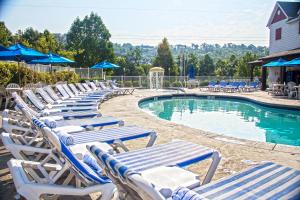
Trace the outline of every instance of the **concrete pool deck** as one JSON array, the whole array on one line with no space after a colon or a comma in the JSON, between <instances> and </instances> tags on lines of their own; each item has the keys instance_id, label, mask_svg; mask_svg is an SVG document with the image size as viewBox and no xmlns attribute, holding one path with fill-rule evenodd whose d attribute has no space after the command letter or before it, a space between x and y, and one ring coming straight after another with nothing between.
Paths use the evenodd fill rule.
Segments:
<instances>
[{"instance_id":1,"label":"concrete pool deck","mask_svg":"<svg viewBox=\"0 0 300 200\"><path fill-rule=\"evenodd\" d=\"M145 90L136 90L133 95L129 95L117 97L103 103L100 110L102 114L116 117L125 121L125 125L137 125L146 128L152 129L157 132L158 136L156 144L168 142L174 139L180 139L189 141L218 150L222 155L222 159L214 178L216 180L242 170L254 164L266 161L270 161L295 168L300 169L300 147L296 147L244 140L229 137L192 128L160 119L145 112L138 107L138 101L144 98L152 96L170 94L165 92ZM9 199L16 193L8 169L5 162L11 157L9 153L1 145L0 150L0 197L7 197L5 199ZM240 93L230 94L202 92L197 89L187 90L187 93L204 94L242 96L259 101L281 105L300 106L300 100L293 100L276 98L269 96L266 92ZM202 180L209 162L205 162L193 165L188 168L201 176ZM135 149L144 147L146 143L146 138L132 141L126 143L130 149ZM91 195L92 199L96 199L98 194ZM70 200L75 198L66 198Z\"/></svg>"}]
</instances>

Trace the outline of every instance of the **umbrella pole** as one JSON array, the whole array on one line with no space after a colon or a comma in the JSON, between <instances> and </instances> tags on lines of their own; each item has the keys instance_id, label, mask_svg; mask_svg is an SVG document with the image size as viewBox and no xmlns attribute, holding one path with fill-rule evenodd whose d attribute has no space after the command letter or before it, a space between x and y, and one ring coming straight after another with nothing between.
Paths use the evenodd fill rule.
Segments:
<instances>
[{"instance_id":1,"label":"umbrella pole","mask_svg":"<svg viewBox=\"0 0 300 200\"><path fill-rule=\"evenodd\" d=\"M21 86L21 78L20 74L21 72L20 68L20 64L18 60L18 68L19 74L18 72L19 76L18 79L19 77L19 83Z\"/></svg>"}]
</instances>

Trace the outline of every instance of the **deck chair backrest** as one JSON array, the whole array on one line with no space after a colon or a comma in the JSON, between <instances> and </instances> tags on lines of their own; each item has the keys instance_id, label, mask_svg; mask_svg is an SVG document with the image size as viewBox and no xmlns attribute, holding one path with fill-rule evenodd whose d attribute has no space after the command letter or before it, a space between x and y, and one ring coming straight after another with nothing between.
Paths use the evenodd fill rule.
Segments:
<instances>
[{"instance_id":1,"label":"deck chair backrest","mask_svg":"<svg viewBox=\"0 0 300 200\"><path fill-rule=\"evenodd\" d=\"M54 104L55 102L47 92L42 88L38 88L36 89L36 93L38 93L44 100L46 102L49 104Z\"/></svg>"},{"instance_id":2,"label":"deck chair backrest","mask_svg":"<svg viewBox=\"0 0 300 200\"><path fill-rule=\"evenodd\" d=\"M15 92L13 94L12 92L12 97L13 97L17 107L19 110L22 106L23 107L30 112L30 114L36 117L39 117L40 115L39 113L35 111L27 105L23 99Z\"/></svg>"},{"instance_id":3,"label":"deck chair backrest","mask_svg":"<svg viewBox=\"0 0 300 200\"><path fill-rule=\"evenodd\" d=\"M86 92L87 90L83 87L81 83L76 83L76 85L79 89L81 92Z\"/></svg>"},{"instance_id":4,"label":"deck chair backrest","mask_svg":"<svg viewBox=\"0 0 300 200\"><path fill-rule=\"evenodd\" d=\"M75 95L79 95L80 93L74 84L68 84L72 91Z\"/></svg>"},{"instance_id":5,"label":"deck chair backrest","mask_svg":"<svg viewBox=\"0 0 300 200\"><path fill-rule=\"evenodd\" d=\"M107 88L103 82L99 82L100 87L104 90L109 90L109 88Z\"/></svg>"},{"instance_id":6,"label":"deck chair backrest","mask_svg":"<svg viewBox=\"0 0 300 200\"><path fill-rule=\"evenodd\" d=\"M56 101L61 99L59 97L58 95L57 95L50 85L46 86L43 88L48 94L49 94L52 99Z\"/></svg>"},{"instance_id":7,"label":"deck chair backrest","mask_svg":"<svg viewBox=\"0 0 300 200\"><path fill-rule=\"evenodd\" d=\"M82 86L88 91L92 91L92 90L88 85L87 83L82 83Z\"/></svg>"},{"instance_id":8,"label":"deck chair backrest","mask_svg":"<svg viewBox=\"0 0 300 200\"><path fill-rule=\"evenodd\" d=\"M113 157L113 156L103 151L94 145L86 147L96 159L101 168L105 170L107 176L114 182L116 186L121 188L129 193L126 195L129 199L131 194L136 198L133 199L138 199L137 196L141 199L164 200L166 199L156 190L152 184L143 179L140 174L132 170Z\"/></svg>"},{"instance_id":9,"label":"deck chair backrest","mask_svg":"<svg viewBox=\"0 0 300 200\"><path fill-rule=\"evenodd\" d=\"M90 82L90 85L93 90L98 90L98 89L94 82Z\"/></svg>"},{"instance_id":10,"label":"deck chair backrest","mask_svg":"<svg viewBox=\"0 0 300 200\"><path fill-rule=\"evenodd\" d=\"M296 83L294 82L289 82L287 83L288 87L289 90L293 90L294 88L295 85L296 87Z\"/></svg>"},{"instance_id":11,"label":"deck chair backrest","mask_svg":"<svg viewBox=\"0 0 300 200\"><path fill-rule=\"evenodd\" d=\"M65 98L70 98L70 97L67 92L66 92L61 84L58 84L55 86L59 93Z\"/></svg>"},{"instance_id":12,"label":"deck chair backrest","mask_svg":"<svg viewBox=\"0 0 300 200\"><path fill-rule=\"evenodd\" d=\"M74 171L76 171L75 175L79 175L82 181L87 182L97 183L100 184L111 183L111 182L107 177L103 176L101 176L94 171L91 167L86 164L81 160L80 160L74 155L66 144L61 140L59 138L53 131L42 122L36 118L32 118L32 121L35 126L39 129L48 140L51 144L64 158L70 165Z\"/></svg>"},{"instance_id":13,"label":"deck chair backrest","mask_svg":"<svg viewBox=\"0 0 300 200\"><path fill-rule=\"evenodd\" d=\"M62 84L62 86L67 93L70 97L75 97L74 93L73 93L67 84Z\"/></svg>"},{"instance_id":14,"label":"deck chair backrest","mask_svg":"<svg viewBox=\"0 0 300 200\"><path fill-rule=\"evenodd\" d=\"M32 90L24 90L23 93L25 97L26 95L26 97L38 110L42 110L46 108L45 107L41 100L36 96Z\"/></svg>"}]
</instances>

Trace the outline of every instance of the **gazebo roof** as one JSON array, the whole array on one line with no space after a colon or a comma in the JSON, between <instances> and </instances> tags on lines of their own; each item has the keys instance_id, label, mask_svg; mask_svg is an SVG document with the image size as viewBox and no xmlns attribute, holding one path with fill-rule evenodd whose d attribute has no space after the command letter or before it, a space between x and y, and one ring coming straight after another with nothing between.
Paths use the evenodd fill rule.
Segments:
<instances>
[{"instance_id":1,"label":"gazebo roof","mask_svg":"<svg viewBox=\"0 0 300 200\"><path fill-rule=\"evenodd\" d=\"M160 67L152 67L154 68L150 68L149 72L164 72L164 69Z\"/></svg>"}]
</instances>

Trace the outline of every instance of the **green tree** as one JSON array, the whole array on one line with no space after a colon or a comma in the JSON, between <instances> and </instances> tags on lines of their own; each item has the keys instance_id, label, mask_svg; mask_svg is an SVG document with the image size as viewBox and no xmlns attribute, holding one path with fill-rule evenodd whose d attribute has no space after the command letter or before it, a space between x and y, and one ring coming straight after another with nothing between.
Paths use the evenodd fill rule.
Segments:
<instances>
[{"instance_id":1,"label":"green tree","mask_svg":"<svg viewBox=\"0 0 300 200\"><path fill-rule=\"evenodd\" d=\"M5 23L1 21L0 22L0 44L5 45L3 46L7 46L11 44L11 33L5 25Z\"/></svg>"},{"instance_id":2,"label":"green tree","mask_svg":"<svg viewBox=\"0 0 300 200\"><path fill-rule=\"evenodd\" d=\"M165 37L159 45L158 44L157 55L154 60L153 64L154 66L158 66L164 68L165 72L165 74L169 74L169 68L170 70L170 75L177 75L178 73L178 68L175 64L173 58L167 39Z\"/></svg>"},{"instance_id":3,"label":"green tree","mask_svg":"<svg viewBox=\"0 0 300 200\"><path fill-rule=\"evenodd\" d=\"M52 34L47 30L45 30L41 36L39 38L36 44L35 48L39 51L44 52L42 53L54 52L54 53L58 52L59 48L59 44L54 34Z\"/></svg>"},{"instance_id":4,"label":"green tree","mask_svg":"<svg viewBox=\"0 0 300 200\"><path fill-rule=\"evenodd\" d=\"M248 62L255 60L259 57L258 56L249 52L248 52L238 60L237 65L237 70L235 76L238 77L250 77L250 68L248 64ZM260 75L260 72L255 70L254 75Z\"/></svg>"},{"instance_id":5,"label":"green tree","mask_svg":"<svg viewBox=\"0 0 300 200\"><path fill-rule=\"evenodd\" d=\"M200 64L199 75L202 76L212 76L214 75L215 67L215 66L211 57L210 57L207 53L201 61L200 59Z\"/></svg>"},{"instance_id":6,"label":"green tree","mask_svg":"<svg viewBox=\"0 0 300 200\"><path fill-rule=\"evenodd\" d=\"M67 49L77 51L77 55L75 57L76 62L81 66L90 66L96 63L104 60L113 61L114 57L113 44L109 40L111 36L108 30L102 20L100 16L92 12L89 16L85 16L83 20L76 18L67 34Z\"/></svg>"},{"instance_id":7,"label":"green tree","mask_svg":"<svg viewBox=\"0 0 300 200\"><path fill-rule=\"evenodd\" d=\"M195 70L195 74L198 74L199 68L199 60L196 54L192 53L190 53L189 55L188 53L187 66L193 66ZM188 68L186 73L188 73L188 69L189 70Z\"/></svg>"},{"instance_id":8,"label":"green tree","mask_svg":"<svg viewBox=\"0 0 300 200\"><path fill-rule=\"evenodd\" d=\"M37 47L37 42L41 36L42 34L36 30L35 30L31 27L27 28L26 28L24 32L23 32L21 36L23 40L26 40L30 45L31 46L35 48Z\"/></svg>"}]
</instances>

